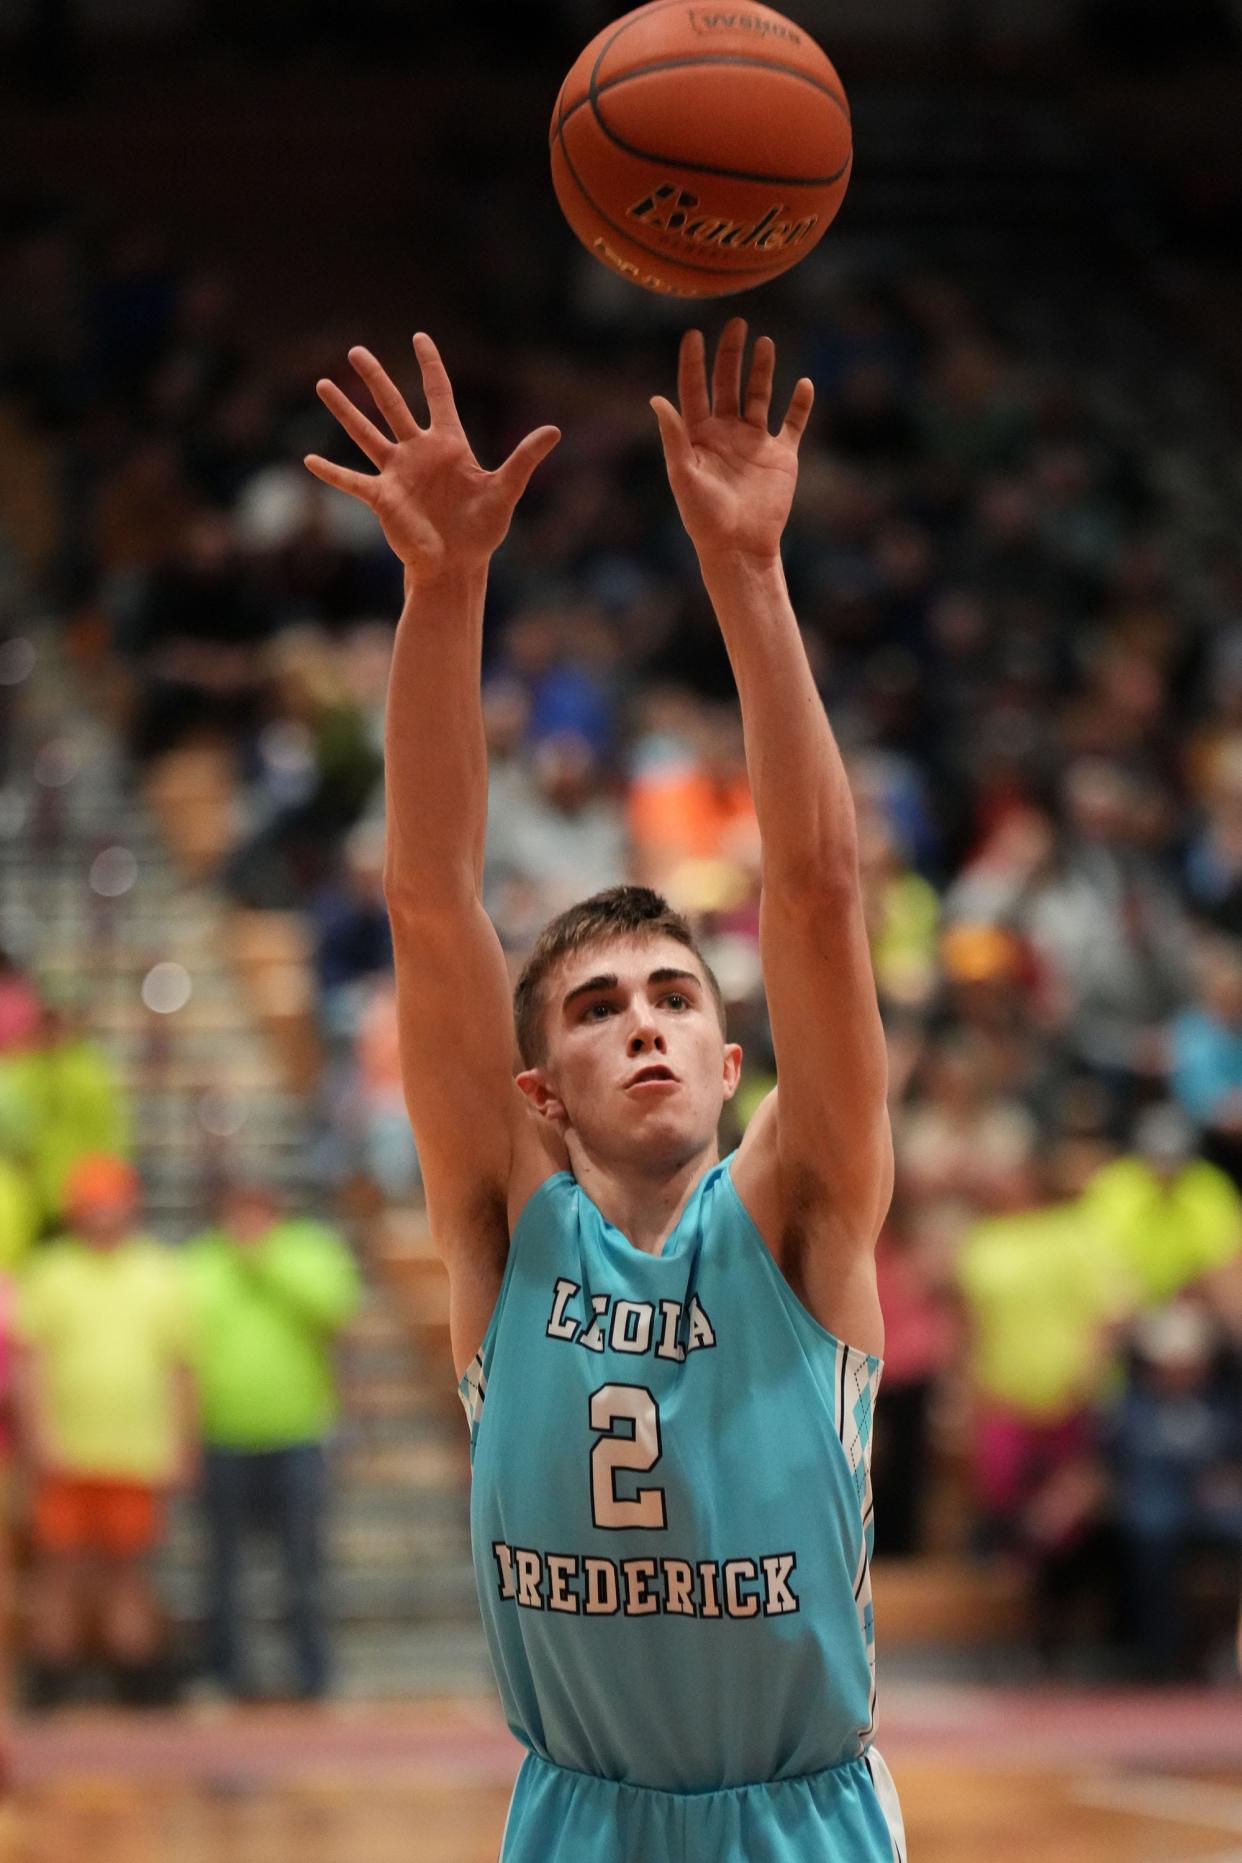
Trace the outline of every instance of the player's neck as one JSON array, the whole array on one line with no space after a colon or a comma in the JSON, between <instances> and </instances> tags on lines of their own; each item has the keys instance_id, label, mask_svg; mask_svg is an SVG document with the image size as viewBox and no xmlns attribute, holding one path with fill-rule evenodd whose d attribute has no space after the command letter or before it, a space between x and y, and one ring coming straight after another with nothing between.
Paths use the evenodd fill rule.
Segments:
<instances>
[{"instance_id":1,"label":"player's neck","mask_svg":"<svg viewBox=\"0 0 1242 1863\"><path fill-rule=\"evenodd\" d=\"M570 1164L577 1182L603 1216L641 1252L659 1255L702 1176L718 1161L719 1153L715 1140L683 1162L663 1170L612 1161L602 1162L591 1157L569 1137Z\"/></svg>"}]
</instances>

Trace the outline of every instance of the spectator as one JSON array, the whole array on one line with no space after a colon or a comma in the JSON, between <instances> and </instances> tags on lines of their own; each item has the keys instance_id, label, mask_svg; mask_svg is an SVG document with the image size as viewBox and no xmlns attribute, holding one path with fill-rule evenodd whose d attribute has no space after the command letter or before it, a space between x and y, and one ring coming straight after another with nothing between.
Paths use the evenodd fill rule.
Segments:
<instances>
[{"instance_id":1,"label":"spectator","mask_svg":"<svg viewBox=\"0 0 1242 1863\"><path fill-rule=\"evenodd\" d=\"M1128 1627L1134 1657L1143 1679L1167 1682L1193 1673L1193 1647L1187 1634L1193 1556L1217 1549L1228 1553L1227 1570L1232 1581L1242 1540L1242 1416L1236 1382L1223 1367L1208 1315L1193 1298L1184 1297L1141 1316L1133 1331L1133 1369L1126 1388L1109 1421L1106 1439L1116 1483L1116 1505L1124 1550Z\"/></svg>"},{"instance_id":2,"label":"spectator","mask_svg":"<svg viewBox=\"0 0 1242 1863\"><path fill-rule=\"evenodd\" d=\"M1242 935L1242 734L1235 728L1211 749L1211 753L1201 752L1203 767L1200 784L1203 813L1187 850L1184 882L1192 905L1209 925L1231 937ZM1238 662L1242 657L1236 649L1229 685L1242 698L1242 682Z\"/></svg>"},{"instance_id":3,"label":"spectator","mask_svg":"<svg viewBox=\"0 0 1242 1863\"><path fill-rule=\"evenodd\" d=\"M12 1491L14 1427L13 1333L16 1303L16 1288L11 1279L0 1269L0 1726L7 1711L11 1689L10 1663L15 1625L13 1607Z\"/></svg>"},{"instance_id":4,"label":"spectator","mask_svg":"<svg viewBox=\"0 0 1242 1863\"><path fill-rule=\"evenodd\" d=\"M1108 1242L1097 1237L1080 1201L1047 1205L1037 1173L1027 1164L1013 1173L1005 1205L976 1225L964 1240L957 1270L970 1330L969 1369L973 1406L973 1476L980 1549L1010 1551L1025 1561L1030 1571L1036 1647L1047 1660L1063 1645L1070 1602L1084 1593L1099 1594L1107 1585L1108 1559L1103 1488L1096 1451L1095 1412L1116 1357L1117 1327L1133 1308L1134 1294L1124 1265Z\"/></svg>"},{"instance_id":5,"label":"spectator","mask_svg":"<svg viewBox=\"0 0 1242 1863\"><path fill-rule=\"evenodd\" d=\"M14 1442L14 1380L13 1376L14 1332L17 1292L15 1284L9 1276L0 1271L0 1540L7 1535L11 1495L9 1486ZM0 1650L5 1646L0 1635Z\"/></svg>"},{"instance_id":6,"label":"spectator","mask_svg":"<svg viewBox=\"0 0 1242 1863\"><path fill-rule=\"evenodd\" d=\"M273 1531L280 1546L292 1627L296 1695L307 1701L324 1696L330 1677L324 1594L324 1530L328 1480L326 1446L337 1412L331 1356L332 1343L356 1309L361 1292L353 1258L337 1233L319 1222L286 1216L268 1186L241 1182L224 1194L218 1227L189 1246L187 1260L196 1326L195 1359L201 1386L205 1461L204 1497L210 1544L210 1668L218 1684L234 1697L253 1694L240 1607L241 1568L247 1528L260 1523Z\"/></svg>"},{"instance_id":7,"label":"spectator","mask_svg":"<svg viewBox=\"0 0 1242 1863\"><path fill-rule=\"evenodd\" d=\"M100 1046L87 1032L81 1016L71 1008L44 1003L31 1045L0 1056L0 1095L6 1107L6 1122L28 1158L40 1217L45 1225L60 1220L64 1187L75 1161L93 1154L123 1155L129 1148L129 1108L122 1082Z\"/></svg>"},{"instance_id":8,"label":"spectator","mask_svg":"<svg viewBox=\"0 0 1242 1863\"><path fill-rule=\"evenodd\" d=\"M493 894L503 886L514 865L510 852L521 822L537 805L530 758L526 748L531 708L527 689L512 677L490 679L482 689L483 722L488 760L487 823L485 853L485 881L489 888L489 912Z\"/></svg>"},{"instance_id":9,"label":"spectator","mask_svg":"<svg viewBox=\"0 0 1242 1863\"><path fill-rule=\"evenodd\" d=\"M944 1232L958 1236L977 1211L991 1207L1013 1172L1031 1156L1038 1133L1034 1117L1019 1099L1007 1095L992 1074L989 1055L979 1038L956 1030L941 1037L925 1059L912 1103L898 1117L896 1133L907 1191Z\"/></svg>"},{"instance_id":10,"label":"spectator","mask_svg":"<svg viewBox=\"0 0 1242 1863\"><path fill-rule=\"evenodd\" d=\"M312 899L308 913L315 942L314 960L319 999L321 1029L328 1040L356 1034L360 989L373 979L388 974L392 967L391 931L383 890L384 836L382 823L364 821L352 829L344 844L342 871Z\"/></svg>"},{"instance_id":11,"label":"spectator","mask_svg":"<svg viewBox=\"0 0 1242 1863\"><path fill-rule=\"evenodd\" d=\"M1069 829L1064 864L1029 903L1024 926L1034 948L1060 979L1068 1008L1061 1034L1072 1057L1113 1092L1116 1123L1124 1126L1163 1062L1160 1028L1185 991L1188 926L1172 885L1136 842L1139 797L1134 783L1120 766L1094 757L1073 764L1064 785Z\"/></svg>"},{"instance_id":12,"label":"spectator","mask_svg":"<svg viewBox=\"0 0 1242 1863\"><path fill-rule=\"evenodd\" d=\"M564 734L542 738L532 756L533 793L523 806L510 807L506 852L497 865L531 880L539 888L546 912L557 913L577 898L619 882L625 871L624 827L617 803L606 787L596 756L584 738Z\"/></svg>"},{"instance_id":13,"label":"spectator","mask_svg":"<svg viewBox=\"0 0 1242 1863\"><path fill-rule=\"evenodd\" d=\"M1180 1106L1199 1129L1206 1155L1228 1172L1236 1184L1242 1183L1242 950L1231 939L1206 942L1200 950L1195 1000L1174 1017L1170 1033L1171 1088Z\"/></svg>"},{"instance_id":14,"label":"spectator","mask_svg":"<svg viewBox=\"0 0 1242 1863\"><path fill-rule=\"evenodd\" d=\"M1242 1198L1226 1174L1195 1155L1193 1129L1175 1104L1163 1103L1147 1108L1136 1125L1132 1153L1106 1165L1088 1182L1083 1200L1084 1214L1098 1237L1109 1240L1134 1282L1141 1305L1158 1305L1190 1285L1227 1267L1242 1249Z\"/></svg>"},{"instance_id":15,"label":"spectator","mask_svg":"<svg viewBox=\"0 0 1242 1863\"><path fill-rule=\"evenodd\" d=\"M176 1685L165 1630L146 1564L162 1538L166 1497L192 1477L196 1437L193 1385L188 1366L188 1313L180 1268L162 1247L137 1231L140 1185L131 1164L100 1154L77 1159L66 1183L65 1208L72 1229L35 1256L23 1280L18 1306L20 1435L23 1457L29 1472L32 1547L28 1697L32 1706L49 1706L63 1700L92 1651L90 1625L97 1618L100 1649L123 1700L142 1705L169 1699Z\"/></svg>"},{"instance_id":16,"label":"spectator","mask_svg":"<svg viewBox=\"0 0 1242 1863\"><path fill-rule=\"evenodd\" d=\"M1133 1309L1134 1297L1128 1272L1112 1243L1101 1241L1081 1203L1045 1204L1036 1165L1026 1161L1012 1171L991 1212L964 1237L956 1269L970 1325L969 1365L974 1401L975 1486L985 1537L1020 1544L1023 1514L1050 1479L1088 1454L1091 1441L1091 1408L1100 1396L1113 1357L1115 1326Z\"/></svg>"},{"instance_id":17,"label":"spectator","mask_svg":"<svg viewBox=\"0 0 1242 1863\"><path fill-rule=\"evenodd\" d=\"M41 1007L37 991L27 975L0 945L0 1056L29 1046L36 1036L41 1014Z\"/></svg>"},{"instance_id":18,"label":"spectator","mask_svg":"<svg viewBox=\"0 0 1242 1863\"><path fill-rule=\"evenodd\" d=\"M723 859L746 870L757 866L757 830L745 765L740 719L731 709L696 707L684 711L682 735L654 734L643 746L629 788L628 828L634 846L635 870L642 882L676 893L677 870L692 859Z\"/></svg>"},{"instance_id":19,"label":"spectator","mask_svg":"<svg viewBox=\"0 0 1242 1863\"><path fill-rule=\"evenodd\" d=\"M29 1113L11 1082L0 1079L0 1273L14 1269L23 1260L38 1234L40 1223L40 1210L30 1163Z\"/></svg>"},{"instance_id":20,"label":"spectator","mask_svg":"<svg viewBox=\"0 0 1242 1863\"><path fill-rule=\"evenodd\" d=\"M860 870L867 925L878 992L884 1008L922 1010L929 1008L938 984L937 944L940 904L935 889L905 861L891 832L879 817L860 826Z\"/></svg>"},{"instance_id":21,"label":"spectator","mask_svg":"<svg viewBox=\"0 0 1242 1863\"><path fill-rule=\"evenodd\" d=\"M388 979L373 983L361 1012L355 1049L355 1068L349 1106L343 1110L355 1131L364 1172L386 1200L399 1203L409 1201L421 1183L419 1161L406 1108L401 1074L398 1018L395 983Z\"/></svg>"},{"instance_id":22,"label":"spectator","mask_svg":"<svg viewBox=\"0 0 1242 1863\"><path fill-rule=\"evenodd\" d=\"M131 748L139 761L154 760L202 733L230 742L238 732L252 730L257 720L262 668L254 648L271 630L271 607L241 558L236 528L230 514L203 508L186 521L179 557L153 574L120 642L137 680L137 706L131 729Z\"/></svg>"},{"instance_id":23,"label":"spectator","mask_svg":"<svg viewBox=\"0 0 1242 1863\"><path fill-rule=\"evenodd\" d=\"M347 689L338 652L327 636L314 629L290 629L275 638L268 656L272 680L270 698L276 713L255 739L256 779L251 785L250 806L258 825L226 865L225 881L238 900L259 909L294 909L328 879L334 854L376 793L383 763L364 708Z\"/></svg>"}]
</instances>

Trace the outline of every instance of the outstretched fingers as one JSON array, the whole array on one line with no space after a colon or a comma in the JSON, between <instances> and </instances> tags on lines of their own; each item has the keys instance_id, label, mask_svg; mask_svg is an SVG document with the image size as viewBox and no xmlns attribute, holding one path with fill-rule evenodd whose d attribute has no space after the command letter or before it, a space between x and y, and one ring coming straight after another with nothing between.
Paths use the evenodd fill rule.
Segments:
<instances>
[{"instance_id":1,"label":"outstretched fingers","mask_svg":"<svg viewBox=\"0 0 1242 1863\"><path fill-rule=\"evenodd\" d=\"M689 328L683 335L679 348L678 371L678 397L682 420L694 426L710 418L711 409L706 370L706 348L702 330Z\"/></svg>"},{"instance_id":2,"label":"outstretched fingers","mask_svg":"<svg viewBox=\"0 0 1242 1863\"><path fill-rule=\"evenodd\" d=\"M814 387L809 378L803 377L796 383L781 430L781 438L792 443L796 450L807 425L814 398Z\"/></svg>"},{"instance_id":3,"label":"outstretched fingers","mask_svg":"<svg viewBox=\"0 0 1242 1863\"><path fill-rule=\"evenodd\" d=\"M746 321L740 317L734 317L726 324L718 343L713 374L713 395L712 412L718 418L737 417L740 413L740 393L742 365L747 329Z\"/></svg>"},{"instance_id":4,"label":"outstretched fingers","mask_svg":"<svg viewBox=\"0 0 1242 1863\"><path fill-rule=\"evenodd\" d=\"M461 433L462 429L449 377L436 345L427 334L420 332L413 337L413 345L420 368L425 396L433 423L450 427Z\"/></svg>"},{"instance_id":5,"label":"outstretched fingers","mask_svg":"<svg viewBox=\"0 0 1242 1863\"><path fill-rule=\"evenodd\" d=\"M363 346L355 346L349 350L349 360L369 389L376 404L388 422L397 440L402 441L415 437L420 430L401 393L373 354Z\"/></svg>"},{"instance_id":6,"label":"outstretched fingers","mask_svg":"<svg viewBox=\"0 0 1242 1863\"><path fill-rule=\"evenodd\" d=\"M381 470L393 448L393 442L381 433L332 379L325 378L316 383L316 391L324 405L330 410L343 429L372 463Z\"/></svg>"},{"instance_id":7,"label":"outstretched fingers","mask_svg":"<svg viewBox=\"0 0 1242 1863\"><path fill-rule=\"evenodd\" d=\"M769 336L760 336L755 345L747 387L744 414L746 420L767 430L769 417L775 362L775 345Z\"/></svg>"},{"instance_id":8,"label":"outstretched fingers","mask_svg":"<svg viewBox=\"0 0 1242 1863\"><path fill-rule=\"evenodd\" d=\"M304 464L311 473L325 483L360 500L370 506L374 505L378 479L338 465L318 455L309 455L304 458Z\"/></svg>"}]
</instances>

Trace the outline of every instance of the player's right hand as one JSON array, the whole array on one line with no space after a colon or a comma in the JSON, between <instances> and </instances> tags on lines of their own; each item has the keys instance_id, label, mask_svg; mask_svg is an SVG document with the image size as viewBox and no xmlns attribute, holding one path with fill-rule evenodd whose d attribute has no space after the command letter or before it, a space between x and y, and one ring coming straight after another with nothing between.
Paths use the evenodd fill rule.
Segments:
<instances>
[{"instance_id":1,"label":"player's right hand","mask_svg":"<svg viewBox=\"0 0 1242 1863\"><path fill-rule=\"evenodd\" d=\"M413 340L429 412L429 425L420 427L402 395L376 358L364 347L352 347L348 357L392 431L391 438L370 421L332 380L321 379L316 391L343 428L378 469L377 476L356 472L313 454L305 459L306 467L320 480L361 500L375 511L387 540L416 582L483 567L507 534L514 509L535 469L559 441L559 430L546 425L525 436L502 466L492 473L479 466L461 424L447 372L431 337L419 332Z\"/></svg>"}]
</instances>

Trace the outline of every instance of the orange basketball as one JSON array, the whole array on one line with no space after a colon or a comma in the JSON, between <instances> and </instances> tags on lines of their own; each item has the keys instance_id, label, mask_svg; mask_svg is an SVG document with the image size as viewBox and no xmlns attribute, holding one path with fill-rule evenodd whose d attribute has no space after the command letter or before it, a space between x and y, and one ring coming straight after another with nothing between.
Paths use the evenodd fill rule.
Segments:
<instances>
[{"instance_id":1,"label":"orange basketball","mask_svg":"<svg viewBox=\"0 0 1242 1863\"><path fill-rule=\"evenodd\" d=\"M589 251L622 276L651 291L690 297L718 296L752 287L792 267L816 245L837 213L847 187L852 159L851 122L843 87L828 57L800 27L763 4L718 8L673 0L653 0L605 27L578 57L561 88L551 123L552 174L557 197L571 227Z\"/></svg>"}]
</instances>

